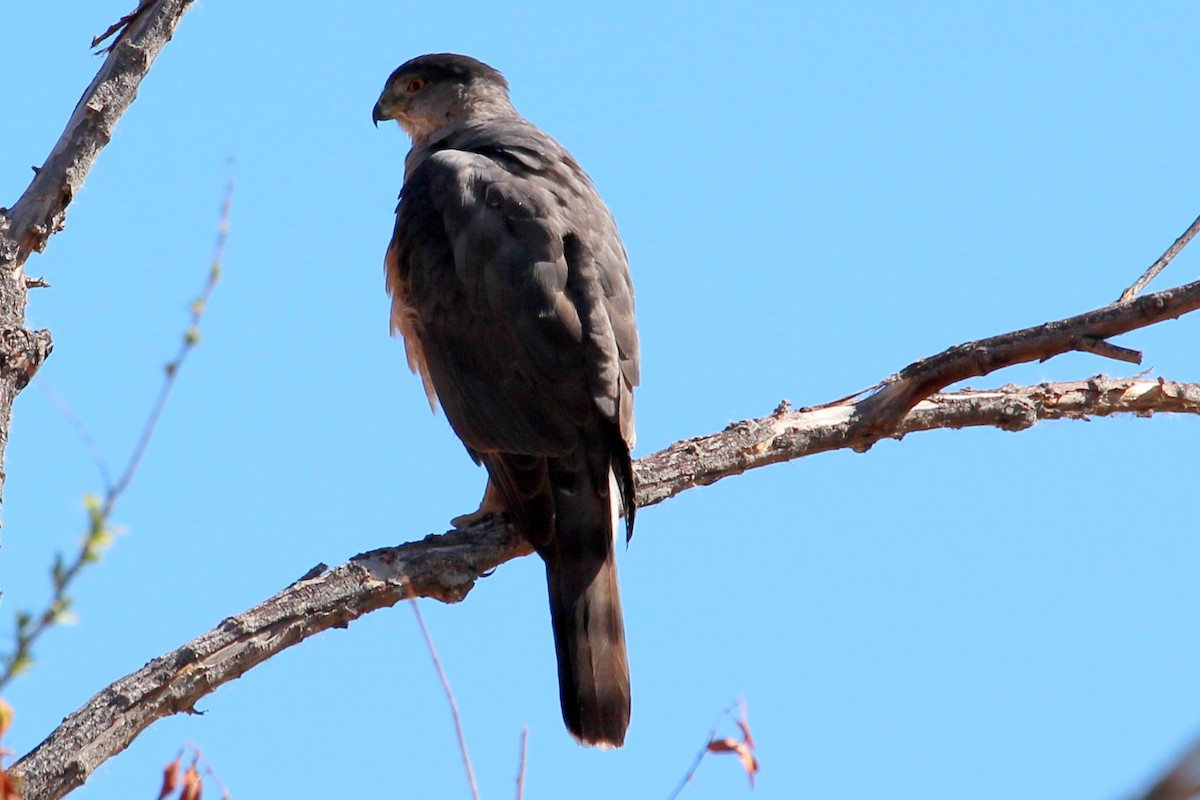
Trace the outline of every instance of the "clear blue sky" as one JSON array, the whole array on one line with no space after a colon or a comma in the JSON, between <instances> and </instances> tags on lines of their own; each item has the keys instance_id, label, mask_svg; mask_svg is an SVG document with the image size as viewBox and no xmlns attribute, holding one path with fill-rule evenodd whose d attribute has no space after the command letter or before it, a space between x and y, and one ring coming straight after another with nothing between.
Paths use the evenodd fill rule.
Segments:
<instances>
[{"instance_id":1,"label":"clear blue sky","mask_svg":"<svg viewBox=\"0 0 1200 800\"><path fill-rule=\"evenodd\" d=\"M53 329L56 348L39 379L67 399L116 468L129 452L206 272L229 158L237 185L223 281L140 475L115 515L128 532L76 588L80 624L47 635L35 669L9 692L17 722L5 743L22 754L102 687L277 591L315 565L444 530L450 517L473 508L484 481L405 367L401 344L389 339L381 264L408 142L395 126L371 127L370 110L389 71L414 54L468 52L507 73L518 108L567 146L587 168L617 216L634 270L645 365L638 401L639 455L776 407L831 401L946 346L1110 303L1200 212L1196 85L1200 8L1192 3L917 3L388 3L270 5L202 0L184 19L69 211L67 229L27 266L54 286L31 294L30 324ZM1139 788L1200 729L1196 418L1048 423L1018 435L986 430L929 433L751 473L646 510L621 567L635 697L628 746L614 754L578 749L561 728L541 566L532 559L502 567L458 607L424 606L459 701L485 798L512 797L520 728L530 727L528 798L667 797L723 707L745 697L763 766L754 798L1115 798ZM305 642L201 702L205 715L160 721L74 795L79 798L153 797L161 767L186 740L198 743L236 797L466 797L447 708L409 609L400 606ZM0 205L12 205L99 66L87 43L133 4L68 0L0 6L7 79L0 125ZM99 488L90 454L38 384L21 394L7 454L0 615L44 602L53 552L72 548L83 525L82 496ZM1146 354L1145 367L1175 380L1199 380L1196 317L1120 338ZM1132 373L1131 366L1079 354L994 375L975 386ZM734 761L711 760L684 798L747 797ZM1198 255L1186 251L1156 287L1196 279Z\"/></svg>"}]
</instances>

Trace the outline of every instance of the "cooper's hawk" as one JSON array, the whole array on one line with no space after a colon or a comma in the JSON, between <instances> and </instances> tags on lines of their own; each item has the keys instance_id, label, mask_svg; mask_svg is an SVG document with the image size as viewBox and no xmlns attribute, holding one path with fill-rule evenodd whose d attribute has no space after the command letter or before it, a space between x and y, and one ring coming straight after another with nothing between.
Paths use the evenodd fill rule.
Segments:
<instances>
[{"instance_id":1,"label":"cooper's hawk","mask_svg":"<svg viewBox=\"0 0 1200 800\"><path fill-rule=\"evenodd\" d=\"M490 480L480 512L504 511L545 562L564 721L581 743L612 748L623 743L630 712L629 677L614 551L618 514L625 515L627 537L632 535L635 501L630 451L634 444L632 391L639 378L639 350L628 261L612 217L584 171L560 145L517 113L509 99L507 82L496 69L464 55L439 54L418 57L402 65L389 78L373 113L373 121L396 120L412 139L386 269L393 331L403 335L410 368L421 376L432 406L435 396L473 459L486 467Z\"/></svg>"}]
</instances>

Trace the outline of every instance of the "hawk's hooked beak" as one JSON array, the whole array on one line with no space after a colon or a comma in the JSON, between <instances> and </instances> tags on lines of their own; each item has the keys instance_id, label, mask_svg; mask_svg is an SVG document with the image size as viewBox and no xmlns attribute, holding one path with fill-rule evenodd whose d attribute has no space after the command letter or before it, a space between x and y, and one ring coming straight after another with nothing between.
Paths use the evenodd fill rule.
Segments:
<instances>
[{"instance_id":1,"label":"hawk's hooked beak","mask_svg":"<svg viewBox=\"0 0 1200 800\"><path fill-rule=\"evenodd\" d=\"M376 128L378 126L379 121L388 119L381 108L381 100L374 105L372 113L372 121Z\"/></svg>"}]
</instances>

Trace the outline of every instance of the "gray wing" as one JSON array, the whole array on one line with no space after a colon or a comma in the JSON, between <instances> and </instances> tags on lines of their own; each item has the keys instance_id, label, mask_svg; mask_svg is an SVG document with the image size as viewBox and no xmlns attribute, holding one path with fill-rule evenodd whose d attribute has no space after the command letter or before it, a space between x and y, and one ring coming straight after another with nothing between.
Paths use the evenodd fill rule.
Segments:
<instances>
[{"instance_id":1,"label":"gray wing","mask_svg":"<svg viewBox=\"0 0 1200 800\"><path fill-rule=\"evenodd\" d=\"M491 451L560 456L577 445L579 429L598 415L616 425L628 448L633 444L632 388L638 381L638 347L628 266L612 218L581 169L551 140L524 126L501 147L466 139L468 148L436 151L410 172L402 194L394 240L395 260L388 283L403 287L406 303L419 323L417 334L434 389L455 431L474 454Z\"/></svg>"}]
</instances>

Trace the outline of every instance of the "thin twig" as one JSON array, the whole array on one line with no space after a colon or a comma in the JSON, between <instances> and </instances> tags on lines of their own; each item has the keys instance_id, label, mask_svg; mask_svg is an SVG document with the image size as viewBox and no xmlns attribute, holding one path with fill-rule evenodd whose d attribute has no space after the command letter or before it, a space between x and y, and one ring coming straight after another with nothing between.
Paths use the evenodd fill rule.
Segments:
<instances>
[{"instance_id":1,"label":"thin twig","mask_svg":"<svg viewBox=\"0 0 1200 800\"><path fill-rule=\"evenodd\" d=\"M1142 361L1142 352L1119 346L1101 338L1090 336L1081 336L1078 345L1078 349L1085 352L1121 361L1140 365Z\"/></svg>"},{"instance_id":2,"label":"thin twig","mask_svg":"<svg viewBox=\"0 0 1200 800\"><path fill-rule=\"evenodd\" d=\"M528 727L523 727L521 736L519 760L519 768L516 780L516 800L523 800L525 778L526 774L527 759Z\"/></svg>"},{"instance_id":3,"label":"thin twig","mask_svg":"<svg viewBox=\"0 0 1200 800\"><path fill-rule=\"evenodd\" d=\"M173 388L179 371L188 355L199 341L199 325L212 294L220 280L221 266L228 237L234 183L231 179L227 181L221 208L219 224L207 281L201 295L190 305L190 320L174 359L164 367L165 375L159 394L125 470L115 485L108 493L103 511L106 517L110 513L112 505L128 486L140 464Z\"/></svg>"},{"instance_id":4,"label":"thin twig","mask_svg":"<svg viewBox=\"0 0 1200 800\"><path fill-rule=\"evenodd\" d=\"M0 680L0 691L32 664L32 648L47 630L69 619L72 600L68 591L77 577L88 565L98 562L117 532L109 524L117 502L129 486L145 453L184 361L199 341L199 326L210 298L220 278L221 265L228 236L234 182L228 180L222 203L218 231L206 284L200 296L191 304L189 322L176 357L165 366L163 383L138 441L122 474L115 484L109 484L109 473L102 457L84 430L84 440L97 461L106 486L102 501L89 495L85 500L88 517L88 531L82 536L79 548L69 563L58 553L51 571L52 594L45 607L39 613L19 612L16 617L14 650L4 657ZM75 419L76 430L83 431L83 427L63 403L59 409L66 408L68 420Z\"/></svg>"},{"instance_id":5,"label":"thin twig","mask_svg":"<svg viewBox=\"0 0 1200 800\"><path fill-rule=\"evenodd\" d=\"M202 762L204 769L204 774L212 778L220 789L222 800L228 800L232 797L229 790L217 773L211 762L202 752L198 745L192 742L187 742L184 746L190 746L194 751L198 762Z\"/></svg>"},{"instance_id":6,"label":"thin twig","mask_svg":"<svg viewBox=\"0 0 1200 800\"><path fill-rule=\"evenodd\" d=\"M1200 230L1200 217L1197 217L1184 233L1169 247L1157 261L1153 263L1139 279L1122 293L1116 304L1123 304L1131 301L1136 298L1155 277L1164 270L1171 261L1195 236Z\"/></svg>"},{"instance_id":7,"label":"thin twig","mask_svg":"<svg viewBox=\"0 0 1200 800\"><path fill-rule=\"evenodd\" d=\"M105 492L110 491L112 484L111 477L106 459L98 444L86 426L63 396L51 385L39 375L35 377L35 385L45 393L47 397L72 428L92 457L98 471Z\"/></svg>"},{"instance_id":8,"label":"thin twig","mask_svg":"<svg viewBox=\"0 0 1200 800\"><path fill-rule=\"evenodd\" d=\"M103 33L93 38L91 45L93 49L115 34L120 32L116 39L108 46L98 51L98 54L106 54L116 47L120 42L125 31L155 0L140 0L138 8L121 18Z\"/></svg>"},{"instance_id":9,"label":"thin twig","mask_svg":"<svg viewBox=\"0 0 1200 800\"><path fill-rule=\"evenodd\" d=\"M676 800L689 783L693 780L700 765L709 751L709 744L713 741L722 722L730 715L734 708L740 703L736 701L721 712L714 723L703 745L697 753L690 767L672 793L668 796L667 800Z\"/></svg>"},{"instance_id":10,"label":"thin twig","mask_svg":"<svg viewBox=\"0 0 1200 800\"><path fill-rule=\"evenodd\" d=\"M418 601L415 596L411 596L410 601L419 626L450 706L461 755L473 797L478 800L480 797L471 761L469 755L458 708L451 686L441 664L435 647L419 608Z\"/></svg>"}]
</instances>

